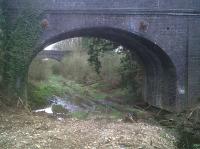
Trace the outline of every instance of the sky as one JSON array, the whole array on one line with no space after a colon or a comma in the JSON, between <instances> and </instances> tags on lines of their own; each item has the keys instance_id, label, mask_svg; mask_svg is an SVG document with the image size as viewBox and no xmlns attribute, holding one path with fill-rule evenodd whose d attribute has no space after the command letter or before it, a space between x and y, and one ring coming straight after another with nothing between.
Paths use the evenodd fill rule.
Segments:
<instances>
[{"instance_id":1,"label":"sky","mask_svg":"<svg viewBox=\"0 0 200 149\"><path fill-rule=\"evenodd\" d=\"M43 50L53 50L54 48L54 44L48 46Z\"/></svg>"}]
</instances>

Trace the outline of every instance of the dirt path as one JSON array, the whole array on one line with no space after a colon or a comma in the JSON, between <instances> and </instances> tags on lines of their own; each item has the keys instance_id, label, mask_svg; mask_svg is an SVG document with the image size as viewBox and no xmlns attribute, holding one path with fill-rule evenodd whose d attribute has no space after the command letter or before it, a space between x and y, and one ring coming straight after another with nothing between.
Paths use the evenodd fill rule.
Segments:
<instances>
[{"instance_id":1,"label":"dirt path","mask_svg":"<svg viewBox=\"0 0 200 149\"><path fill-rule=\"evenodd\" d=\"M132 123L125 123L120 120L110 120L102 118L97 118L97 117L86 120L79 120L71 118L67 118L61 121L55 119L45 115L36 115L28 114L24 112L6 113L1 112L0 117L0 148L3 149L80 149L120 149L124 149L128 148L135 149L175 149L175 137L166 130L159 126L154 126L147 123L142 122Z\"/></svg>"}]
</instances>

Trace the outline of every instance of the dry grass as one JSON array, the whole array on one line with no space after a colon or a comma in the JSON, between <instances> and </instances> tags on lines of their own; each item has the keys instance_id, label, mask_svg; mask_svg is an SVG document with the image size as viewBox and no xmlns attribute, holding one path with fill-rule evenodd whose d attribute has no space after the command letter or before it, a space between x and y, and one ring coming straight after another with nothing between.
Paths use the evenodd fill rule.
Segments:
<instances>
[{"instance_id":1,"label":"dry grass","mask_svg":"<svg viewBox=\"0 0 200 149\"><path fill-rule=\"evenodd\" d=\"M45 115L30 115L26 113L22 112L14 113L1 113L0 134L0 148L5 149L36 149L40 148L47 149L55 149L53 148L62 149L67 149L82 148L89 149L93 148L104 149L106 148L117 149L125 148L130 149L142 148L147 149L176 149L174 143L177 139L160 126L154 126L147 123L140 122L136 123L125 123L119 120L112 121L108 121L105 119L98 119L80 120L69 118L59 121L53 118L49 118Z\"/></svg>"}]
</instances>

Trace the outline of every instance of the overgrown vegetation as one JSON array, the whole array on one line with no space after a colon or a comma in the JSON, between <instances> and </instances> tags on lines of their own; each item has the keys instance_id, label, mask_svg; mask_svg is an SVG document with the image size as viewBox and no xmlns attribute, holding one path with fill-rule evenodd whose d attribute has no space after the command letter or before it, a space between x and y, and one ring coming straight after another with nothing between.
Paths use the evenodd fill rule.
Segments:
<instances>
[{"instance_id":1,"label":"overgrown vegetation","mask_svg":"<svg viewBox=\"0 0 200 149\"><path fill-rule=\"evenodd\" d=\"M100 61L99 58L99 57L103 55L104 52L111 51L115 50L118 46L119 45L115 43L104 39L96 38L87 38L83 40L83 48L84 46L87 50L88 48L88 53L89 57L88 60L91 66L93 66L95 70L99 75L100 71L100 70L102 66Z\"/></svg>"},{"instance_id":2,"label":"overgrown vegetation","mask_svg":"<svg viewBox=\"0 0 200 149\"><path fill-rule=\"evenodd\" d=\"M48 59L50 60L43 60L39 58L34 58L36 59L32 61L32 63L29 68L29 80L38 81L36 82L44 81L48 80L48 77L52 75L50 74L60 75L60 69L59 71L60 65L60 63L54 60Z\"/></svg>"},{"instance_id":3,"label":"overgrown vegetation","mask_svg":"<svg viewBox=\"0 0 200 149\"><path fill-rule=\"evenodd\" d=\"M0 0L0 66L3 66L3 47L5 35L4 32L6 31L4 30L5 24L5 18L4 14L3 10L4 12L3 5L4 7L3 0ZM2 77L3 67L0 67L0 84L2 80Z\"/></svg>"},{"instance_id":4,"label":"overgrown vegetation","mask_svg":"<svg viewBox=\"0 0 200 149\"><path fill-rule=\"evenodd\" d=\"M19 96L24 94L24 91L26 83L28 66L30 62L37 41L39 36L40 31L40 27L39 18L40 16L38 11L32 9L30 4L28 3L31 1L26 1L26 5L27 7L19 12L19 13L15 22L16 23L11 23L9 18L6 18L7 14L6 10L5 10L7 7L5 2L4 9L4 15L6 24L4 27L4 31L6 35L5 37L4 35L3 46L3 59L6 61L3 61L3 86L10 92L15 92Z\"/></svg>"},{"instance_id":5,"label":"overgrown vegetation","mask_svg":"<svg viewBox=\"0 0 200 149\"><path fill-rule=\"evenodd\" d=\"M29 83L29 102L31 106L33 109L41 107L44 107L47 103L49 98L55 95L61 97L69 96L74 99L74 101L80 102L78 101L81 100L86 99L99 100L106 99L106 98L119 97L126 96L126 90L119 91L118 89L112 91L114 92L110 93L107 93L100 90L100 87L105 88L105 86L102 87L102 85L97 83L95 85L91 85L85 86L87 85L76 83L78 82L68 80L60 76L51 75L46 81L31 83Z\"/></svg>"},{"instance_id":6,"label":"overgrown vegetation","mask_svg":"<svg viewBox=\"0 0 200 149\"><path fill-rule=\"evenodd\" d=\"M116 44L109 41L103 39L89 38L84 39L80 38L74 38L74 39L63 41L55 45L56 49L67 50L71 49L72 52L63 59L61 63L56 62L51 60L46 61L36 58L32 63L30 67L29 74L29 78L33 85L30 89L33 89L33 94L29 92L30 97L29 99L34 101L35 97L36 106L46 102L47 96L45 95L49 94L49 97L53 95L63 96L66 94L70 95L77 94L82 97L85 98L101 99L110 98L111 94L118 98L124 97L124 103L129 103L133 102L137 100L142 100L142 93L143 69L136 61L135 57L127 50L122 52L123 48ZM98 63L93 62L97 60L100 65L98 66L94 66ZM75 83L69 83L69 80L73 80ZM41 103L37 100L42 100L43 98L44 102ZM38 87L37 82L41 82ZM115 49L112 48L118 48L118 51ZM84 86L79 86L82 84ZM52 74L54 75L52 78ZM77 84L78 86L74 85Z\"/></svg>"},{"instance_id":7,"label":"overgrown vegetation","mask_svg":"<svg viewBox=\"0 0 200 149\"><path fill-rule=\"evenodd\" d=\"M128 96L129 94L130 98L134 98L138 100L142 100L143 93L142 86L143 88L144 78L144 71L142 66L138 64L135 57L134 56L136 55L133 55L129 52L127 52L125 56L121 58L121 68L120 66L121 83L122 87L127 89L128 91ZM129 100L128 102L130 102Z\"/></svg>"},{"instance_id":8,"label":"overgrown vegetation","mask_svg":"<svg viewBox=\"0 0 200 149\"><path fill-rule=\"evenodd\" d=\"M102 62L100 61L100 57L104 56L104 53L108 54L108 51L114 51L115 55L116 53L121 56L120 59L121 61L119 65L118 71L120 75L120 77L121 83L120 81L121 86L129 90L129 95L133 98L138 98L142 99L142 86L144 78L144 74L142 66L138 62L135 55L129 50L123 47L116 43L107 40L96 38L86 38L84 41L84 46L89 48L88 54L89 56L88 62L89 60L90 65L94 67L96 72L99 74L101 71L102 66Z\"/></svg>"}]
</instances>

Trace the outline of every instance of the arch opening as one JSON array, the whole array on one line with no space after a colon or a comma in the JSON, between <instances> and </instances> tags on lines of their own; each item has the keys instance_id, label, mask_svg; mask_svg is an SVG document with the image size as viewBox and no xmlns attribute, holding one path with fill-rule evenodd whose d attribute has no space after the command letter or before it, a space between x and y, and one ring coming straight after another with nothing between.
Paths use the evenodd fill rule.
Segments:
<instances>
[{"instance_id":1,"label":"arch opening","mask_svg":"<svg viewBox=\"0 0 200 149\"><path fill-rule=\"evenodd\" d=\"M103 27L99 28L88 28L78 29L58 34L55 36L51 37L47 40L43 42L35 52L33 58L43 49L49 45L67 39L77 37L94 37L101 38L112 41L118 43L126 48L131 50L131 52L137 55L139 61L143 64L145 72L144 93L144 100L151 105L168 110L173 111L176 105L176 70L174 65L169 56L157 45L151 41L145 38L140 35L128 32L120 29Z\"/></svg>"}]
</instances>

